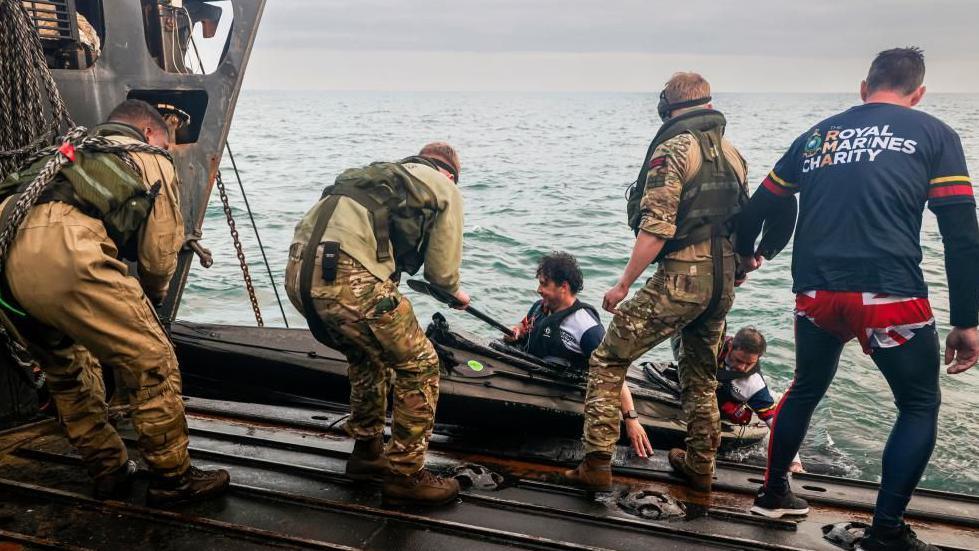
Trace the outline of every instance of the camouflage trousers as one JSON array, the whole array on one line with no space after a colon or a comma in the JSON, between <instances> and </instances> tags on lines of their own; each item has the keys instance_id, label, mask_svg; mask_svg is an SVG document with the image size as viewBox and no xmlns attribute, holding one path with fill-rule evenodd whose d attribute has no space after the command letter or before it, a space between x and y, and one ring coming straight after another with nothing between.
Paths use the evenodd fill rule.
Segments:
<instances>
[{"instance_id":1,"label":"camouflage trousers","mask_svg":"<svg viewBox=\"0 0 979 551\"><path fill-rule=\"evenodd\" d=\"M403 474L413 474L424 466L425 455L432 432L439 391L439 360L434 348L420 327L410 302L400 294L394 281L378 279L353 258L341 252L335 281L331 285L322 282L320 254L316 258L311 292L316 312L327 328L331 342L324 343L343 352L348 360L351 414L345 425L346 431L355 439L371 439L383 434L385 423L388 391L393 382L393 403L392 436L386 448L386 456L393 471ZM287 270L287 291L293 305L302 312L302 302L298 295L299 259L291 256Z\"/></svg>"},{"instance_id":2,"label":"camouflage trousers","mask_svg":"<svg viewBox=\"0 0 979 551\"><path fill-rule=\"evenodd\" d=\"M119 468L128 458L127 449L116 430L108 422L102 368L110 366L116 371L118 388L126 388L119 397L129 404L133 426L138 436L137 445L150 469L159 474L172 477L181 474L191 465L187 450L189 439L181 393L181 378L174 349L137 279L128 275L128 266L115 258L115 244L107 237L103 224L64 204L55 202L36 206L23 223L9 251L4 270L11 293L31 317L23 318L10 314L46 374L47 385L70 443L79 451L91 475L97 477Z\"/></svg>"},{"instance_id":3,"label":"camouflage trousers","mask_svg":"<svg viewBox=\"0 0 979 551\"><path fill-rule=\"evenodd\" d=\"M733 302L734 256L723 258L723 287L717 305L707 312L714 285L711 261L690 262L664 260L658 270L634 296L620 304L603 341L591 356L585 408L584 444L586 452L612 452L620 434L620 393L629 365L643 354L675 333L681 333L682 348L679 365L682 407L687 427L687 465L692 471L702 474L712 473L716 452L720 442L720 419L715 393L717 385L716 372L718 345L723 335L725 317Z\"/></svg>"}]
</instances>

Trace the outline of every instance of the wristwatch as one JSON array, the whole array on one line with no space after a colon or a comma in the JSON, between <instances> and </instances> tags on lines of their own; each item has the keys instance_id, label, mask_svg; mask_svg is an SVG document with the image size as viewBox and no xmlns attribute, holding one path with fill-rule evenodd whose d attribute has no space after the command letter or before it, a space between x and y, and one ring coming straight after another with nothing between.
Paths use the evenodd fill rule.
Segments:
<instances>
[{"instance_id":1,"label":"wristwatch","mask_svg":"<svg viewBox=\"0 0 979 551\"><path fill-rule=\"evenodd\" d=\"M627 419L637 419L639 418L638 414L635 409L630 409L624 413L624 418Z\"/></svg>"}]
</instances>

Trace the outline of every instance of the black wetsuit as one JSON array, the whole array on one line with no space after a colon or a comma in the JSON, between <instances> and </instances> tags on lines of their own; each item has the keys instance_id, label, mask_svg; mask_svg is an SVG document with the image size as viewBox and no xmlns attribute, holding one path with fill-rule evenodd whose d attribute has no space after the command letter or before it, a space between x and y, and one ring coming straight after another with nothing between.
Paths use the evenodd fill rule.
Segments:
<instances>
[{"instance_id":1,"label":"black wetsuit","mask_svg":"<svg viewBox=\"0 0 979 551\"><path fill-rule=\"evenodd\" d=\"M922 257L919 240L922 213L926 205L936 214L944 243L953 327L976 327L979 308L979 236L973 192L959 137L941 121L922 112L889 104L864 104L823 121L799 137L755 193L739 220L738 253L749 256L763 221L788 207L796 192L802 194L793 255L793 289L797 294L795 379L779 405L771 439L766 487L778 493L787 488L788 465L801 445L814 410L833 379L844 342L857 336L891 387L899 413L884 450L881 485L874 516L875 526L897 526L934 449L940 394L938 382L940 346L919 263Z\"/></svg>"}]
</instances>

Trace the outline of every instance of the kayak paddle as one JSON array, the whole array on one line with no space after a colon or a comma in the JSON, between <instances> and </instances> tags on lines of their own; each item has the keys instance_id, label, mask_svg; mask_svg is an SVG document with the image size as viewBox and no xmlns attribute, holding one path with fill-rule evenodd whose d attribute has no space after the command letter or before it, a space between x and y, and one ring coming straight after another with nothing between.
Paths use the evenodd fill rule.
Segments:
<instances>
[{"instance_id":1,"label":"kayak paddle","mask_svg":"<svg viewBox=\"0 0 979 551\"><path fill-rule=\"evenodd\" d=\"M425 281L416 279L408 279L406 282L409 288L417 292L430 296L436 300L452 307L458 306L459 302L453 295ZM475 317L497 329L509 336L514 336L512 330L503 324L484 313L469 305L464 310Z\"/></svg>"}]
</instances>

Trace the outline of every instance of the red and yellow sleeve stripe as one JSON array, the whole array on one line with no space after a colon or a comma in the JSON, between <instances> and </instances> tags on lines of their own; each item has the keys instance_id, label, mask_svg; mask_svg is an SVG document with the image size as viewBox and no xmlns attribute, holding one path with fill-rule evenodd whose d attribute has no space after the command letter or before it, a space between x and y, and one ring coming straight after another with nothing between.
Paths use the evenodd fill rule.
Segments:
<instances>
[{"instance_id":1,"label":"red and yellow sleeve stripe","mask_svg":"<svg viewBox=\"0 0 979 551\"><path fill-rule=\"evenodd\" d=\"M973 190L970 178L964 175L954 175L934 178L929 181L929 191L928 198L933 199L964 196L973 197Z\"/></svg>"},{"instance_id":2,"label":"red and yellow sleeve stripe","mask_svg":"<svg viewBox=\"0 0 979 551\"><path fill-rule=\"evenodd\" d=\"M789 196L796 192L798 188L797 185L787 182L781 178L773 171L771 171L762 183L762 186L774 194L782 197Z\"/></svg>"},{"instance_id":3,"label":"red and yellow sleeve stripe","mask_svg":"<svg viewBox=\"0 0 979 551\"><path fill-rule=\"evenodd\" d=\"M760 408L755 411L756 415L763 421L775 417L776 411L776 406L773 404L772 406Z\"/></svg>"}]
</instances>

